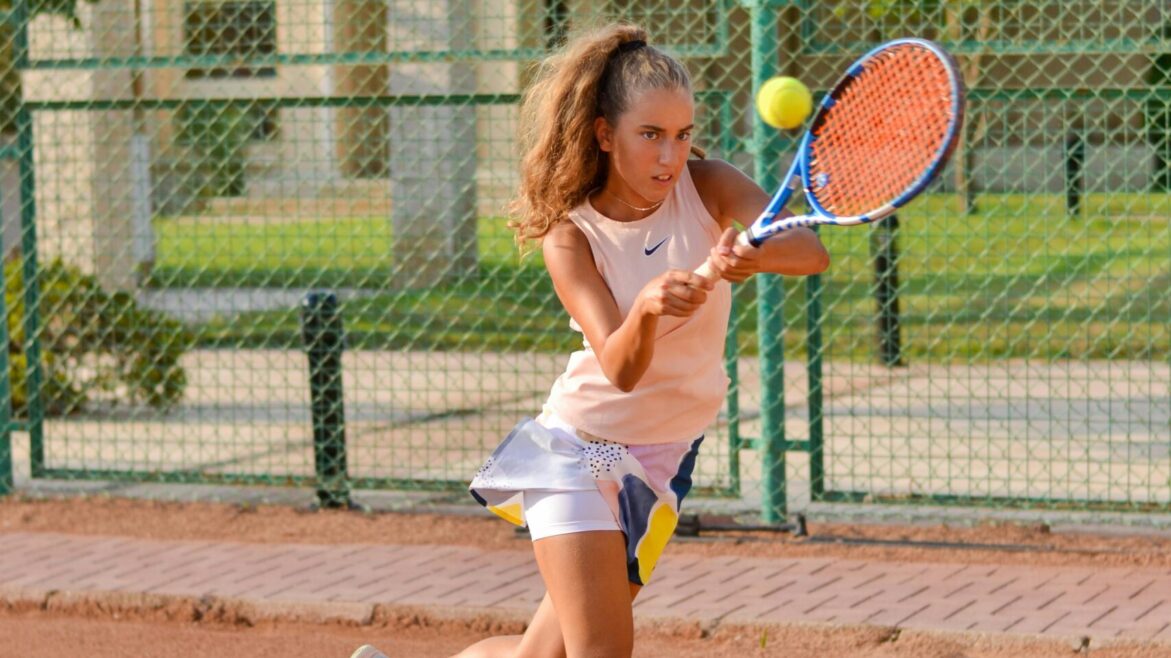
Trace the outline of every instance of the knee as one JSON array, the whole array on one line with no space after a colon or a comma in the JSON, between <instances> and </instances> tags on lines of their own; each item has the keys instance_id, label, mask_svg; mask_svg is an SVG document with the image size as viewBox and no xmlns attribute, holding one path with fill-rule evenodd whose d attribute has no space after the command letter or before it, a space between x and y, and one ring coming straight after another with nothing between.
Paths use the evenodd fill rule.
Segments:
<instances>
[{"instance_id":1,"label":"knee","mask_svg":"<svg viewBox=\"0 0 1171 658\"><path fill-rule=\"evenodd\" d=\"M624 628L609 627L604 629L600 628L581 637L567 644L566 651L567 658L630 658L633 651L633 628Z\"/></svg>"}]
</instances>

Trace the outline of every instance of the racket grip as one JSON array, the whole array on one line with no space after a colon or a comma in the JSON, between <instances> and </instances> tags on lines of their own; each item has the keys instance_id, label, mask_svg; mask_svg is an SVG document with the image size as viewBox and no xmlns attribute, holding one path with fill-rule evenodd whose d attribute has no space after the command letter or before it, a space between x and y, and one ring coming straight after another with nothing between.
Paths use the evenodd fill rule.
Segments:
<instances>
[{"instance_id":1,"label":"racket grip","mask_svg":"<svg viewBox=\"0 0 1171 658\"><path fill-rule=\"evenodd\" d=\"M711 280L715 278L715 272L712 266L710 258L693 271L696 274L705 279Z\"/></svg>"},{"instance_id":2,"label":"racket grip","mask_svg":"<svg viewBox=\"0 0 1171 658\"><path fill-rule=\"evenodd\" d=\"M710 280L714 280L718 278L713 267L710 257L693 272L703 278ZM733 246L750 246L750 244L747 230L738 234Z\"/></svg>"}]
</instances>

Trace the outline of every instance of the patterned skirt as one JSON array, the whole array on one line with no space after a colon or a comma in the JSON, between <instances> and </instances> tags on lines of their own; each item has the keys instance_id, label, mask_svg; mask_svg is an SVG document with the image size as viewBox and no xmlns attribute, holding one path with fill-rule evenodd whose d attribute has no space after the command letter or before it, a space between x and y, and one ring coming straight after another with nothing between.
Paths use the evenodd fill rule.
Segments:
<instances>
[{"instance_id":1,"label":"patterned skirt","mask_svg":"<svg viewBox=\"0 0 1171 658\"><path fill-rule=\"evenodd\" d=\"M543 423L526 418L514 428L477 472L469 488L473 497L492 512L519 526L525 526L525 491L585 491L597 489L609 506L625 536L629 581L644 586L676 527L681 502L691 488L691 477L702 436L690 441L641 445L629 445L580 434L553 418Z\"/></svg>"}]
</instances>

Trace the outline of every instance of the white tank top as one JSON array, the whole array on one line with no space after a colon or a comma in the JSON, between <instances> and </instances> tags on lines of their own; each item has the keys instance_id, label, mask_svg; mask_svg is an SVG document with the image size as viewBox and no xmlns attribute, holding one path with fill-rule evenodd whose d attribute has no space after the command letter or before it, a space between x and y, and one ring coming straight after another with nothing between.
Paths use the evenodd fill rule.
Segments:
<instances>
[{"instance_id":1,"label":"white tank top","mask_svg":"<svg viewBox=\"0 0 1171 658\"><path fill-rule=\"evenodd\" d=\"M583 336L584 349L571 353L565 372L554 383L546 407L581 432L624 444L663 443L696 439L717 418L729 383L723 367L723 351L731 303L730 283L721 280L698 311L688 318L659 317L654 355L648 369L631 392L623 392L608 381L593 350ZM589 240L595 265L612 293L623 318L629 313L639 292L652 279L670 269L693 270L704 262L722 232L717 222L704 207L686 166L679 180L662 205L648 217L634 222L618 222L599 214L587 200L568 215ZM570 326L580 332L580 326L571 319Z\"/></svg>"}]
</instances>

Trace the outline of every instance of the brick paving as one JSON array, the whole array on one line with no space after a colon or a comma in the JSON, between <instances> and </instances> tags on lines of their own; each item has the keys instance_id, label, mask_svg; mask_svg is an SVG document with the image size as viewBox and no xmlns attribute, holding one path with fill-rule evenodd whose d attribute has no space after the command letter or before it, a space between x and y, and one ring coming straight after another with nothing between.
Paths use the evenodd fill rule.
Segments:
<instances>
[{"instance_id":1,"label":"brick paving","mask_svg":"<svg viewBox=\"0 0 1171 658\"><path fill-rule=\"evenodd\" d=\"M709 627L720 623L755 624L803 622L883 625L914 629L1021 633L1063 638L1078 637L1171 642L1171 570L1155 568L1036 567L796 558L666 556L649 587L636 599L635 616L695 621ZM339 614L350 614L364 606L391 604L531 613L544 593L532 555L523 551L484 551L469 547L444 546L251 544L201 541L170 541L44 533L0 532L0 601L13 593L143 593L179 596L220 596L278 608L299 603L337 606Z\"/></svg>"}]
</instances>

